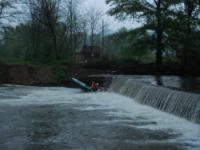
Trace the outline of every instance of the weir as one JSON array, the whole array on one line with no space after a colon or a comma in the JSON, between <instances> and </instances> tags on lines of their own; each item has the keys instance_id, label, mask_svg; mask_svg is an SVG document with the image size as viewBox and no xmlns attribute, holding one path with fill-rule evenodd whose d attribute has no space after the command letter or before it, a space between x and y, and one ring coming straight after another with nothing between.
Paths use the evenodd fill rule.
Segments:
<instances>
[{"instance_id":1,"label":"weir","mask_svg":"<svg viewBox=\"0 0 200 150\"><path fill-rule=\"evenodd\" d=\"M127 78L119 77L121 78L114 78L111 83L109 87L108 91L118 93L132 98L136 101L142 104L151 106L155 108L178 116L197 123L200 124L200 95L198 94L189 93L185 92L158 86L148 85L144 83L140 83Z\"/></svg>"}]
</instances>

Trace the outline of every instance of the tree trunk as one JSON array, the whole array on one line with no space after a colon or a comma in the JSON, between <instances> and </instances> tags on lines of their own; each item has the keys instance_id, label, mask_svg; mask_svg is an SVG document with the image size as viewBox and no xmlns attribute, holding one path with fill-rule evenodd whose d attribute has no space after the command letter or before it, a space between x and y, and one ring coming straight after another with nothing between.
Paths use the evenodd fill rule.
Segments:
<instances>
[{"instance_id":1,"label":"tree trunk","mask_svg":"<svg viewBox=\"0 0 200 150\"><path fill-rule=\"evenodd\" d=\"M156 58L156 66L159 72L160 68L161 69L163 62L163 51L162 53L163 46L162 42L163 36L162 30L158 30L157 35L157 43Z\"/></svg>"},{"instance_id":2,"label":"tree trunk","mask_svg":"<svg viewBox=\"0 0 200 150\"><path fill-rule=\"evenodd\" d=\"M60 60L60 55L58 51L58 50L57 46L58 48L57 43L57 37L55 31L52 32L52 37L54 45L54 49L56 56L56 60Z\"/></svg>"},{"instance_id":3,"label":"tree trunk","mask_svg":"<svg viewBox=\"0 0 200 150\"><path fill-rule=\"evenodd\" d=\"M190 28L190 24L188 20L187 26L185 39L184 46L183 54L181 55L183 55L182 58L183 56L182 61L182 65L184 70L186 71L188 67L188 57L189 53L188 53L190 46L190 30L191 32Z\"/></svg>"},{"instance_id":4,"label":"tree trunk","mask_svg":"<svg viewBox=\"0 0 200 150\"><path fill-rule=\"evenodd\" d=\"M185 36L184 47L182 57L182 62L183 70L186 71L188 70L189 62L189 56L190 58L189 54L190 54L191 41L190 36L191 38L191 25L192 13L194 10L194 4L193 2L188 0L189 1L185 1L185 9L187 10L185 10L187 14L187 21L186 25Z\"/></svg>"},{"instance_id":5,"label":"tree trunk","mask_svg":"<svg viewBox=\"0 0 200 150\"><path fill-rule=\"evenodd\" d=\"M52 37L53 44L54 48L55 56L57 61L60 60L60 55L58 50L57 41L57 37L56 33L55 28L52 24L50 20L49 22L49 27Z\"/></svg>"},{"instance_id":6,"label":"tree trunk","mask_svg":"<svg viewBox=\"0 0 200 150\"><path fill-rule=\"evenodd\" d=\"M163 60L163 51L162 53L163 47L163 42L162 44L163 38L163 29L162 22L161 7L161 2L162 1L158 0L157 5L157 10L156 14L157 20L157 26L156 33L157 31L156 47L156 63L157 71L160 71L162 66Z\"/></svg>"},{"instance_id":7,"label":"tree trunk","mask_svg":"<svg viewBox=\"0 0 200 150\"><path fill-rule=\"evenodd\" d=\"M94 40L94 32L92 28L91 37L91 47L90 48L92 53L93 53ZM92 54L92 55L93 55L94 54Z\"/></svg>"}]
</instances>

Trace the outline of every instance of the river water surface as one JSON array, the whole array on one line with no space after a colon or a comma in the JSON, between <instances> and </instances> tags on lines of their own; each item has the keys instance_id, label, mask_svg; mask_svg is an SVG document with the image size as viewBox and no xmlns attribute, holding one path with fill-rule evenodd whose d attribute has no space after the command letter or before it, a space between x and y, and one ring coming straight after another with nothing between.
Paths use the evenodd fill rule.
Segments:
<instances>
[{"instance_id":1,"label":"river water surface","mask_svg":"<svg viewBox=\"0 0 200 150\"><path fill-rule=\"evenodd\" d=\"M5 85L0 87L0 149L5 150L77 150L131 150L135 149L146 150L161 150L165 149L172 150L183 149L200 150L200 125L196 124L166 113L157 110L153 108L136 103L134 100L112 93L105 92L103 93L83 93L79 90L59 87L39 87L13 86Z\"/></svg>"}]
</instances>

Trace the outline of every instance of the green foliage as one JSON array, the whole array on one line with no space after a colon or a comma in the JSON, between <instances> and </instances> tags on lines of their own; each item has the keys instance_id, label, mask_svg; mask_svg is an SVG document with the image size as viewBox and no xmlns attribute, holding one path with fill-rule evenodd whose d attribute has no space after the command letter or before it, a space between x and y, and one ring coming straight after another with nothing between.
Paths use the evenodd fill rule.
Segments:
<instances>
[{"instance_id":1,"label":"green foliage","mask_svg":"<svg viewBox=\"0 0 200 150\"><path fill-rule=\"evenodd\" d=\"M65 68L61 67L57 65L55 66L53 66L52 69L54 77L55 80L58 81L64 81L62 80L66 79Z\"/></svg>"},{"instance_id":2,"label":"green foliage","mask_svg":"<svg viewBox=\"0 0 200 150\"><path fill-rule=\"evenodd\" d=\"M4 65L6 63L2 60L0 60L0 65Z\"/></svg>"},{"instance_id":3,"label":"green foliage","mask_svg":"<svg viewBox=\"0 0 200 150\"><path fill-rule=\"evenodd\" d=\"M199 64L199 53L200 40L199 36L200 32L199 24L200 18L199 19L200 9L200 1L196 0L156 0L152 1L146 0L106 0L107 4L112 6L109 12L110 14L120 20L131 19L139 21L143 23L142 27L131 32L124 31L120 39L125 39L125 41L129 41L129 43L122 52L122 56L126 58L136 59L140 59L145 60L144 56L156 54L156 59L157 64L162 63L162 59L163 57L165 62L173 61L184 64L189 66ZM149 30L153 35L148 34ZM149 52L152 51L152 53Z\"/></svg>"},{"instance_id":4,"label":"green foliage","mask_svg":"<svg viewBox=\"0 0 200 150\"><path fill-rule=\"evenodd\" d=\"M182 2L180 1L168 1L156 0L152 1L146 0L133 0L129 1L121 0L123 1L113 0L107 0L106 2L111 5L113 6L110 11L109 13L117 18L121 20L127 19L127 18L136 20L143 21L143 27L142 25L143 30L146 30L146 32L143 32L143 35L136 39L135 41L140 43L142 42L145 44L150 42L148 41L154 42L155 43L151 45L154 45L153 50L156 50L155 55L156 60L156 64L159 70L162 63L163 57L163 53L165 50L164 41L166 37L165 32L167 25L168 17L170 17L171 12L171 7ZM149 29L155 33L155 38L148 38L148 36L146 36L146 33ZM144 46L140 44L135 44L135 50L139 49L139 53L143 51ZM148 47L145 49L149 49Z\"/></svg>"},{"instance_id":5,"label":"green foliage","mask_svg":"<svg viewBox=\"0 0 200 150\"><path fill-rule=\"evenodd\" d=\"M96 41L95 45L100 45L102 39L104 40L104 56L101 61L104 62L112 60L130 60L148 63L155 62L158 56L163 58L164 62L175 62L179 64L197 65L200 64L200 29L199 25L200 19L200 1L198 0L116 0L106 0L107 4L111 5L110 15L114 16L120 20L130 19L141 22L141 27L129 30L125 28L121 28L118 32L108 35L103 38L99 34L95 35ZM55 7L47 8L39 7L39 9L32 8L33 10L32 18L28 21L11 28L6 28L1 34L2 39L0 45L0 59L7 64L17 64L30 65L69 66L74 64L74 56L76 49L80 50L83 45L83 36L87 36L86 26L83 30L82 28L81 21L75 19L79 16L75 13L74 22L68 18L69 20L65 22L57 16L64 12L56 12ZM63 74L60 68L55 66L56 78L62 78ZM33 4L37 4L32 7L38 7L41 1L39 0L36 1L32 0ZM51 3L57 1L47 1L50 5L48 6L55 6L58 4ZM49 8L51 10L49 16L45 13ZM38 16L41 20L40 21L36 20Z\"/></svg>"},{"instance_id":6,"label":"green foliage","mask_svg":"<svg viewBox=\"0 0 200 150\"><path fill-rule=\"evenodd\" d=\"M50 37L46 31L41 31L40 36L38 36L37 40L34 40L31 34L31 27L29 23L25 24L21 24L19 25L15 28L10 28L6 30L3 34L4 39L2 39L2 44L0 48L0 58L4 60L10 64L11 63L15 63L20 64L19 62L23 62L22 64L29 64L30 62L34 64L42 64L47 65L58 64L58 63L63 61L64 60L69 62L69 54L68 43L67 41L62 43L62 46L60 49L60 55L62 56L58 61L56 58L53 46ZM58 28L59 32L63 32L62 27L63 26L58 26ZM58 43L58 45L61 45L61 43Z\"/></svg>"},{"instance_id":7,"label":"green foliage","mask_svg":"<svg viewBox=\"0 0 200 150\"><path fill-rule=\"evenodd\" d=\"M154 39L154 35L149 31L147 31L143 28L139 28L132 30L128 30L124 28L122 30L121 28L118 32L114 34L109 36L109 40L110 38L112 41L112 43L108 45L115 45L115 48L112 47L109 49L113 49L113 53L117 54L117 48L119 49L117 57L121 59L129 60L133 60L143 62L152 62L153 59L154 61L153 51L154 49L153 48L155 43L152 41L156 40Z\"/></svg>"}]
</instances>

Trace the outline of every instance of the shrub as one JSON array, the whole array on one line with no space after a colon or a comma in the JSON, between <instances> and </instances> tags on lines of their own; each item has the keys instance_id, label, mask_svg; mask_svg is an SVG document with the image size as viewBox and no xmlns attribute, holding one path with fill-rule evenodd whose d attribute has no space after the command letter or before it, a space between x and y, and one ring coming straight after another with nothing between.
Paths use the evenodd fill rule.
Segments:
<instances>
[{"instance_id":1,"label":"shrub","mask_svg":"<svg viewBox=\"0 0 200 150\"><path fill-rule=\"evenodd\" d=\"M54 79L58 81L62 81L66 79L65 69L62 67L58 66L54 66L53 65L52 70L54 77Z\"/></svg>"}]
</instances>

